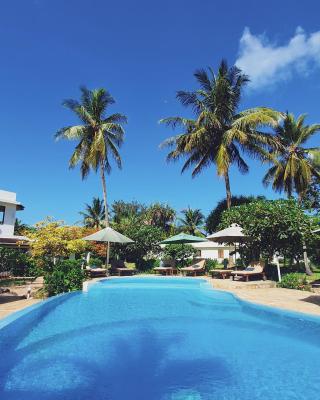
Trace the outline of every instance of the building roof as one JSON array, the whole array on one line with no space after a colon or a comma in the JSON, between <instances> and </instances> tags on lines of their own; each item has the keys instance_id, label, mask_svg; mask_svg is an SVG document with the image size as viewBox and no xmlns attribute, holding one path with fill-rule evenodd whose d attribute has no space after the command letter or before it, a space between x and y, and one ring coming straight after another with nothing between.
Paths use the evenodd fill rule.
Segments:
<instances>
[{"instance_id":1,"label":"building roof","mask_svg":"<svg viewBox=\"0 0 320 400\"><path fill-rule=\"evenodd\" d=\"M233 248L235 247L231 245L227 245L223 243L221 243L210 241L205 242L193 243L191 244L194 248L199 249L207 249L224 248Z\"/></svg>"},{"instance_id":2,"label":"building roof","mask_svg":"<svg viewBox=\"0 0 320 400\"><path fill-rule=\"evenodd\" d=\"M7 236L5 237L1 236L0 239L0 246L13 247L19 246L24 247L24 248L29 246L30 239L24 236L20 236L16 235L18 236Z\"/></svg>"},{"instance_id":3,"label":"building roof","mask_svg":"<svg viewBox=\"0 0 320 400\"><path fill-rule=\"evenodd\" d=\"M2 203L16 205L16 209L19 210L23 210L24 208L24 207L20 202L16 201L16 193L12 192L4 191L5 190L0 190L0 203Z\"/></svg>"}]
</instances>

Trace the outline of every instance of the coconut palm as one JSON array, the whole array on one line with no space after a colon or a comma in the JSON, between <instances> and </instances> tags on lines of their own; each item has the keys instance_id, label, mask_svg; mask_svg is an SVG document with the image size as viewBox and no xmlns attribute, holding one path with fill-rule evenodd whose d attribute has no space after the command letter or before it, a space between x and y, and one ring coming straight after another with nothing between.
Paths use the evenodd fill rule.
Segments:
<instances>
[{"instance_id":1,"label":"coconut palm","mask_svg":"<svg viewBox=\"0 0 320 400\"><path fill-rule=\"evenodd\" d=\"M203 228L204 219L204 215L202 213L200 209L192 209L189 207L186 209L182 210L183 218L177 218L180 223L179 228L183 231L188 233L191 235L196 235L197 233L201 233L200 229Z\"/></svg>"},{"instance_id":2,"label":"coconut palm","mask_svg":"<svg viewBox=\"0 0 320 400\"><path fill-rule=\"evenodd\" d=\"M280 192L284 191L290 198L296 192L300 203L312 182L313 178L320 178L320 171L318 162L320 155L320 147L307 148L303 146L313 135L320 131L320 124L309 125L305 125L305 121L306 115L300 115L296 120L293 114L287 113L282 123L278 124L275 128L275 138L276 144L275 149L272 153L273 156L271 160L273 164L264 177L263 182L266 187L271 183L274 190Z\"/></svg>"},{"instance_id":3,"label":"coconut palm","mask_svg":"<svg viewBox=\"0 0 320 400\"><path fill-rule=\"evenodd\" d=\"M92 203L91 205L86 203L85 206L85 211L82 211L78 213L83 217L83 225L89 228L94 228L98 229L104 226L105 224L105 210L103 200L99 199L100 198L93 197Z\"/></svg>"},{"instance_id":4,"label":"coconut palm","mask_svg":"<svg viewBox=\"0 0 320 400\"><path fill-rule=\"evenodd\" d=\"M296 120L293 114L287 113L282 123L278 124L275 128L275 148L272 154L272 160L273 164L266 174L263 179L263 183L267 186L271 183L274 190L280 192L284 191L290 198L295 192L298 197L299 204L301 204L314 179L320 179L319 159L320 147L316 147L308 148L303 146L314 134L320 131L320 124L309 125L305 125L305 121L306 115L300 115ZM303 244L304 262L307 275L312 274L308 261L305 240Z\"/></svg>"},{"instance_id":5,"label":"coconut palm","mask_svg":"<svg viewBox=\"0 0 320 400\"><path fill-rule=\"evenodd\" d=\"M194 75L200 87L197 91L190 92L182 91L177 92L177 98L185 107L191 107L194 114L194 119L189 119L178 116L164 119L160 121L174 128L181 127L184 132L163 142L161 146L175 147L167 155L167 160L177 160L182 157L187 158L182 169L182 173L189 167L193 166L192 177L196 176L205 168L213 164L216 166L218 175L224 177L226 189L226 194L228 209L231 205L231 194L229 172L231 165L235 164L242 174L248 172L248 166L243 157L243 153L263 159L269 156L264 147L273 140L271 136L258 130L264 126L275 126L281 114L271 109L261 107L249 109L239 112L238 110L243 88L250 79L235 66L228 68L227 62L223 60L216 75L212 69L196 71Z\"/></svg>"},{"instance_id":6,"label":"coconut palm","mask_svg":"<svg viewBox=\"0 0 320 400\"><path fill-rule=\"evenodd\" d=\"M115 101L108 91L102 88L93 90L89 90L85 87L81 87L81 97L80 101L70 99L63 102L63 105L72 111L80 120L82 124L78 125L68 126L61 129L55 135L56 139L60 139L77 140L78 142L72 155L69 162L70 168L73 168L80 163L80 167L82 179L86 178L90 170L99 171L102 183L106 226L109 226L107 195L105 172L110 173L111 169L110 157L111 155L120 169L121 167L121 158L119 152L119 148L123 142L124 130L122 125L127 122L126 116L118 113L106 116L107 110Z\"/></svg>"}]
</instances>

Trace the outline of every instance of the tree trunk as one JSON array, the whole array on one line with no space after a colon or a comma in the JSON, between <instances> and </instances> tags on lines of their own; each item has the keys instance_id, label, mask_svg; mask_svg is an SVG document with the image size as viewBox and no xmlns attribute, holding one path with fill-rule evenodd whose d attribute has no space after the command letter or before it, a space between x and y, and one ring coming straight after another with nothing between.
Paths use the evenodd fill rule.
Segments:
<instances>
[{"instance_id":1,"label":"tree trunk","mask_svg":"<svg viewBox=\"0 0 320 400\"><path fill-rule=\"evenodd\" d=\"M313 273L310 267L308 258L307 251L306 243L304 237L302 238L303 250L303 255L305 267L305 270L306 274L310 276L314 274ZM300 207L302 204L302 200L303 198L301 193L299 193L298 198L298 203Z\"/></svg>"},{"instance_id":2,"label":"tree trunk","mask_svg":"<svg viewBox=\"0 0 320 400\"><path fill-rule=\"evenodd\" d=\"M224 174L225 182L226 192L227 208L230 209L231 207L231 193L230 184L229 173L228 171Z\"/></svg>"},{"instance_id":3,"label":"tree trunk","mask_svg":"<svg viewBox=\"0 0 320 400\"><path fill-rule=\"evenodd\" d=\"M107 195L106 182L105 175L104 164L102 161L100 164L100 172L102 184L103 189L103 193L105 212L105 221L106 227L109 227L109 221L108 210Z\"/></svg>"}]
</instances>

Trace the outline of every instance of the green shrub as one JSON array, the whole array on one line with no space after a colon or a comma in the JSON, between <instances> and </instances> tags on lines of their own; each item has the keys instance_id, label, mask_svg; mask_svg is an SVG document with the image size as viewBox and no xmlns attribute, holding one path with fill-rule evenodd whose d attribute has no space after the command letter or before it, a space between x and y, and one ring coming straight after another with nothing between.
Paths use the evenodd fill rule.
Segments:
<instances>
[{"instance_id":1,"label":"green shrub","mask_svg":"<svg viewBox=\"0 0 320 400\"><path fill-rule=\"evenodd\" d=\"M37 268L35 263L28 253L20 249L0 248L0 272L10 272L14 276L39 276L40 274L39 269Z\"/></svg>"},{"instance_id":2,"label":"green shrub","mask_svg":"<svg viewBox=\"0 0 320 400\"><path fill-rule=\"evenodd\" d=\"M291 289L304 290L310 290L310 286L305 275L303 275L296 273L288 273L282 277L282 281L278 283L278 287Z\"/></svg>"},{"instance_id":3,"label":"green shrub","mask_svg":"<svg viewBox=\"0 0 320 400\"><path fill-rule=\"evenodd\" d=\"M81 262L74 260L64 260L66 261L61 261L54 265L51 271L47 273L44 278L45 289L50 297L57 294L71 291L79 290L82 288L82 284L85 278L84 272L81 268Z\"/></svg>"},{"instance_id":4,"label":"green shrub","mask_svg":"<svg viewBox=\"0 0 320 400\"><path fill-rule=\"evenodd\" d=\"M105 263L99 258L90 258L89 262L89 266L103 267L101 266Z\"/></svg>"},{"instance_id":5,"label":"green shrub","mask_svg":"<svg viewBox=\"0 0 320 400\"><path fill-rule=\"evenodd\" d=\"M186 266L191 263L189 259L193 258L197 253L197 250L192 246L188 244L170 244L165 246L164 251L163 249L164 258L168 259L172 259L176 261L176 266L180 268Z\"/></svg>"},{"instance_id":6,"label":"green shrub","mask_svg":"<svg viewBox=\"0 0 320 400\"><path fill-rule=\"evenodd\" d=\"M217 259L206 259L205 268L206 272L210 272L213 269L217 268L219 265L219 263Z\"/></svg>"}]
</instances>

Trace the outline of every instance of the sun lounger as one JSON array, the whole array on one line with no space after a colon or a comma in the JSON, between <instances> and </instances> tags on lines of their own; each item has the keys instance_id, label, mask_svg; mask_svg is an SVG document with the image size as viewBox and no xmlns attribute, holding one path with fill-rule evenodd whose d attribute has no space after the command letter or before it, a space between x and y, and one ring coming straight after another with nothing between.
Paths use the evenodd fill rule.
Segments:
<instances>
[{"instance_id":1,"label":"sun lounger","mask_svg":"<svg viewBox=\"0 0 320 400\"><path fill-rule=\"evenodd\" d=\"M160 262L160 266L153 269L156 272L154 273L158 273L162 275L170 275L177 274L177 269L175 266L175 261L173 260L163 260Z\"/></svg>"},{"instance_id":2,"label":"sun lounger","mask_svg":"<svg viewBox=\"0 0 320 400\"><path fill-rule=\"evenodd\" d=\"M263 280L266 280L266 276L264 270L264 262L260 261L258 262L252 262L249 267L242 271L235 271L231 273L233 279L233 281L235 277L238 277L242 278L247 282L249 281L249 277L257 276L261 276Z\"/></svg>"},{"instance_id":3,"label":"sun lounger","mask_svg":"<svg viewBox=\"0 0 320 400\"><path fill-rule=\"evenodd\" d=\"M136 270L132 268L128 268L125 261L123 260L112 260L111 262L110 273L113 274L117 274L118 276L125 275L131 275L136 273Z\"/></svg>"},{"instance_id":4,"label":"sun lounger","mask_svg":"<svg viewBox=\"0 0 320 400\"><path fill-rule=\"evenodd\" d=\"M99 268L91 267L87 266L86 268L86 272L88 273L91 278L98 277L108 276L107 275L107 270L104 268Z\"/></svg>"},{"instance_id":5,"label":"sun lounger","mask_svg":"<svg viewBox=\"0 0 320 400\"><path fill-rule=\"evenodd\" d=\"M212 279L213 278L217 275L222 277L222 279L225 279L231 276L234 271L234 268L227 268L225 269L215 269L211 270Z\"/></svg>"},{"instance_id":6,"label":"sun lounger","mask_svg":"<svg viewBox=\"0 0 320 400\"><path fill-rule=\"evenodd\" d=\"M205 269L205 260L202 260L188 267L182 268L179 270L181 271L183 275L189 275L197 276L197 274L199 274L204 273Z\"/></svg>"}]
</instances>

